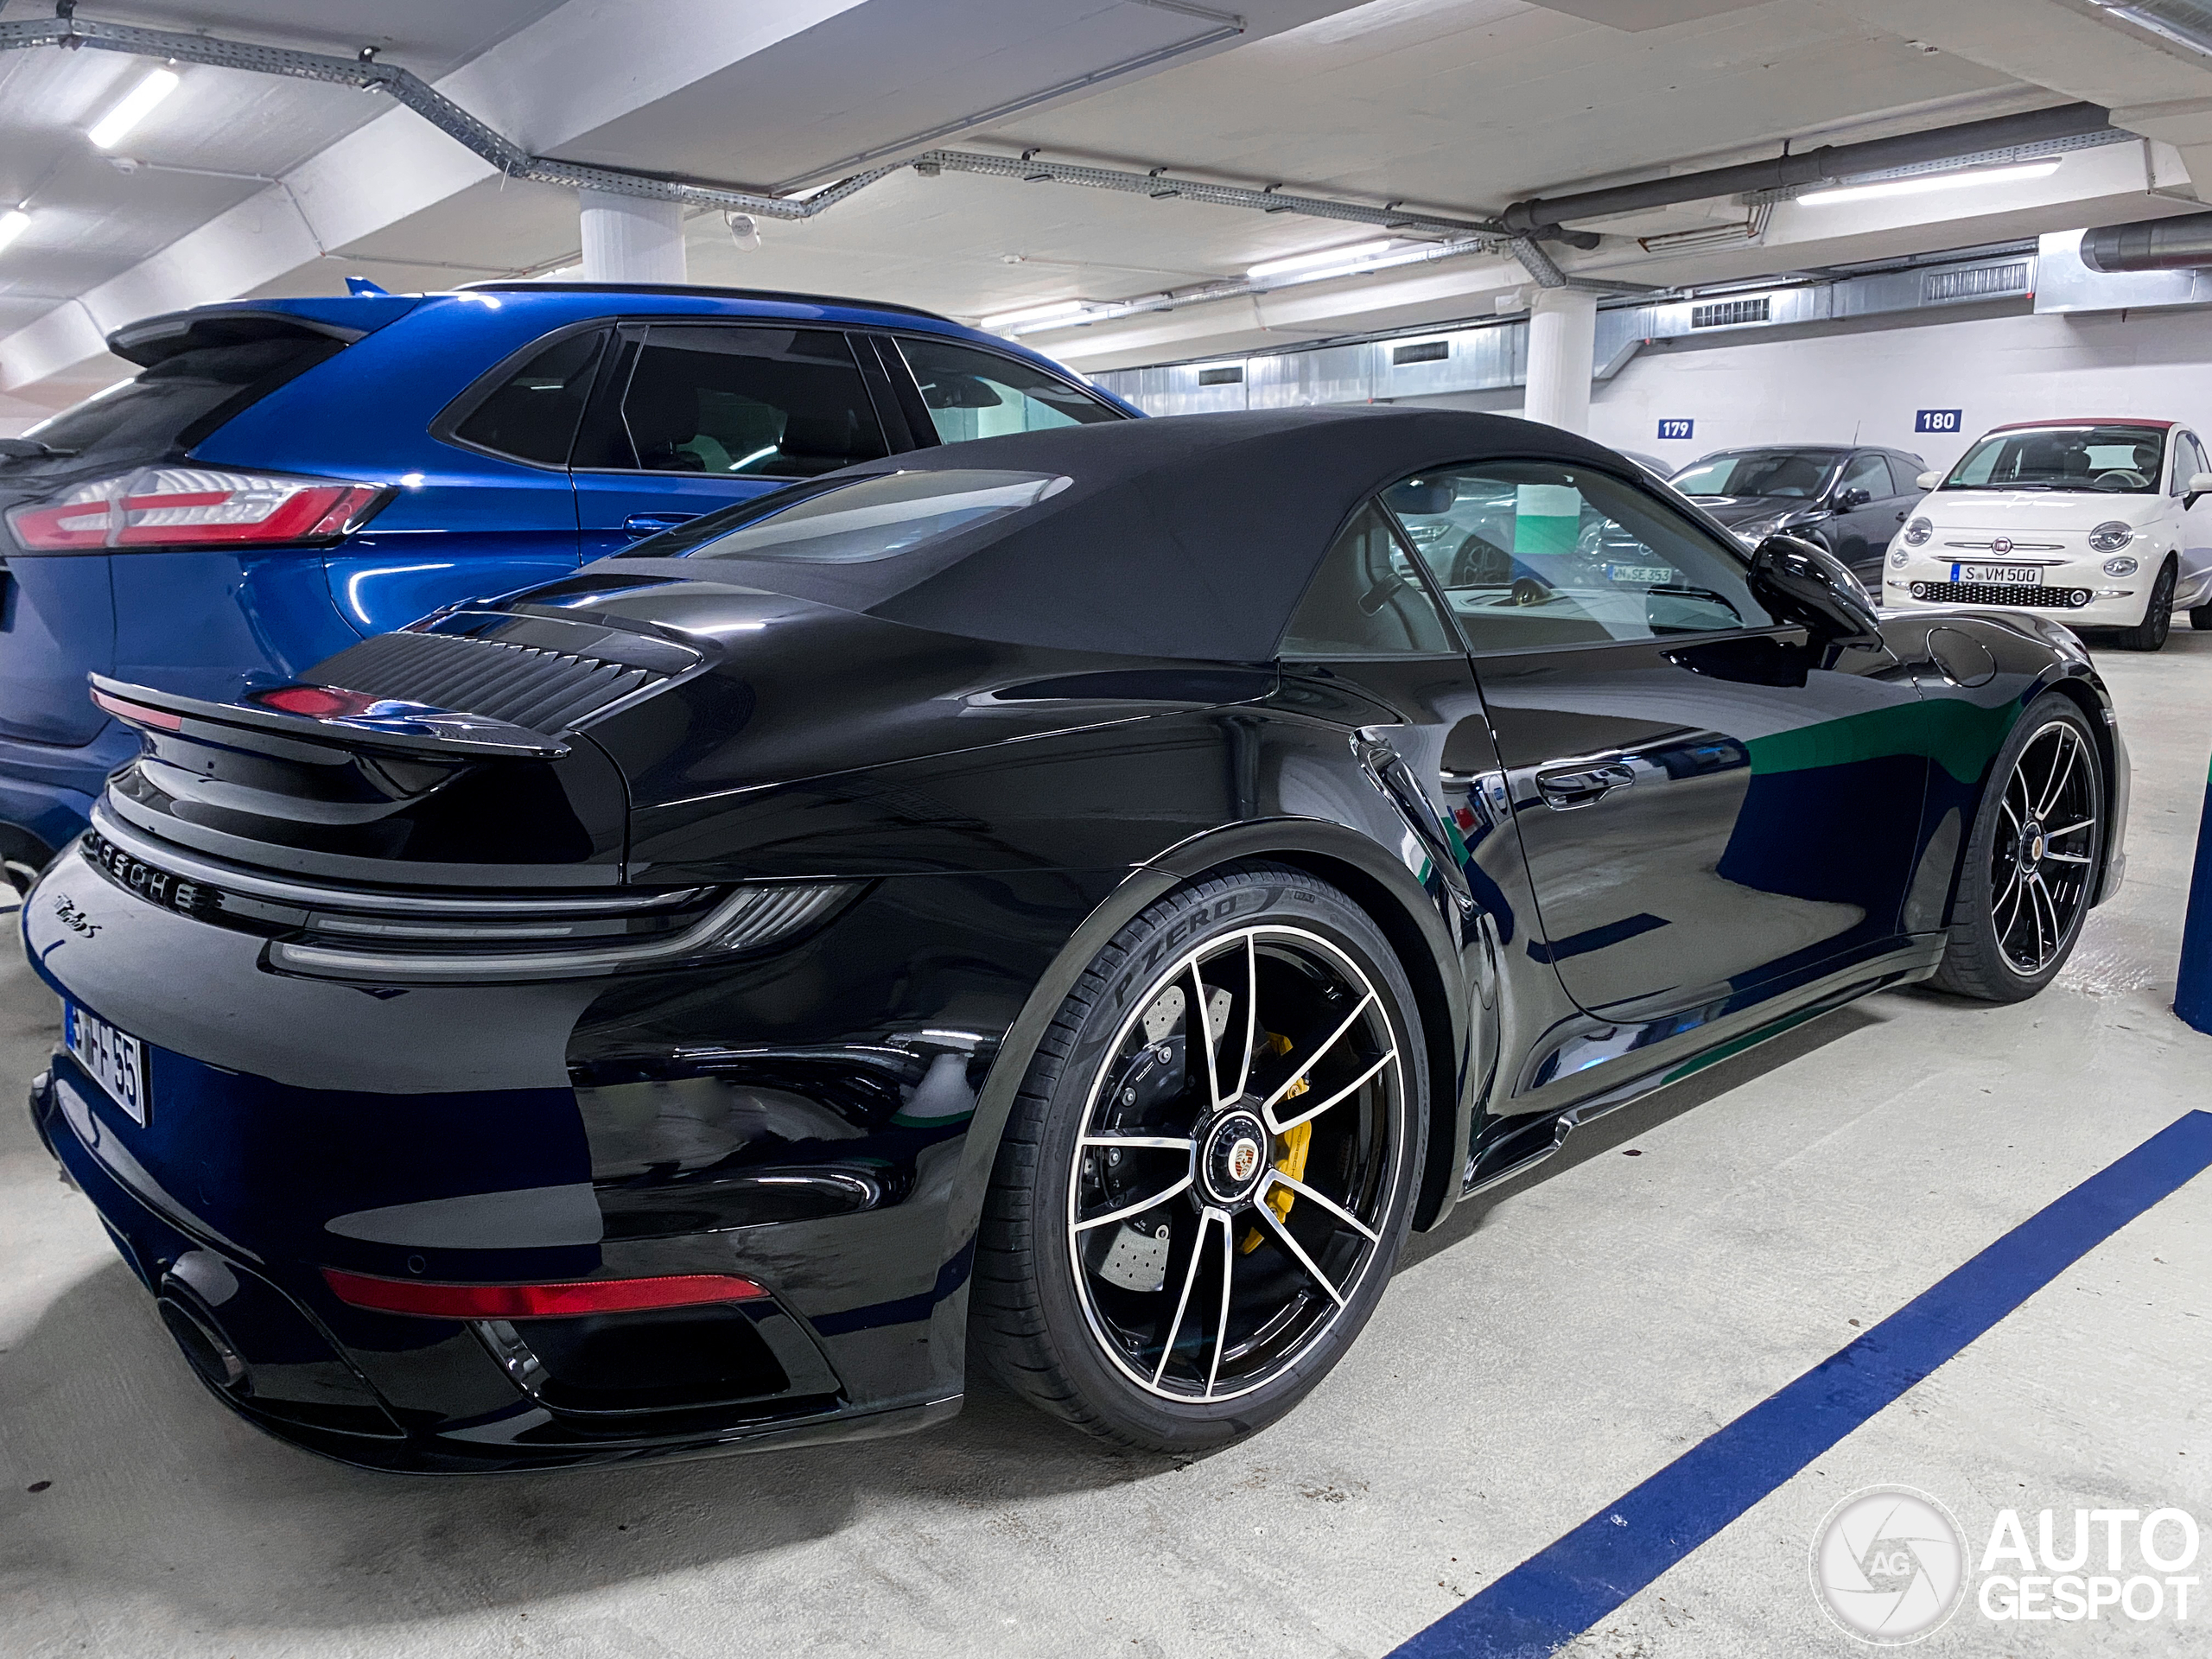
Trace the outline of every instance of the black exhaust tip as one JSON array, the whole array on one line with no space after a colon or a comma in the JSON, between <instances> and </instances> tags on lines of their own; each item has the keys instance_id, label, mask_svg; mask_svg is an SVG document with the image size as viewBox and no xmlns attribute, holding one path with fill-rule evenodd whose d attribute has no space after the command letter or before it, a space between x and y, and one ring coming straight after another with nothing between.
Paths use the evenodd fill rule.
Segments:
<instances>
[{"instance_id":1,"label":"black exhaust tip","mask_svg":"<svg viewBox=\"0 0 2212 1659\"><path fill-rule=\"evenodd\" d=\"M173 1291L166 1291L157 1300L159 1314L188 1362L207 1383L226 1393L243 1397L249 1390L249 1372L245 1362L209 1315Z\"/></svg>"}]
</instances>

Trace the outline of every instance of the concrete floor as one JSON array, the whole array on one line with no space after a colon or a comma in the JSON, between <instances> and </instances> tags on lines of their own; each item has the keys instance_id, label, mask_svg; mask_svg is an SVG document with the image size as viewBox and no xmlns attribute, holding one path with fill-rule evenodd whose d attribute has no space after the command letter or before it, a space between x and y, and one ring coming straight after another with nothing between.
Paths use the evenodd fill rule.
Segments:
<instances>
[{"instance_id":1,"label":"concrete floor","mask_svg":"<svg viewBox=\"0 0 2212 1659\"><path fill-rule=\"evenodd\" d=\"M1415 1246L1363 1342L1300 1411L1243 1446L1192 1465L1105 1451L984 1389L948 1428L904 1440L607 1473L434 1483L359 1474L285 1448L232 1419L194 1383L83 1200L60 1185L12 1104L0 1114L0 1655L237 1656L1018 1655L1382 1654L1903 1304L2004 1232L2192 1107L2212 1108L2212 1045L2168 1011L2190 848L2212 736L2212 635L2180 631L2160 657L2103 654L2137 766L2129 880L2051 992L2005 1010L1896 993L1844 1009L1607 1122L1603 1142ZM1573 1651L1612 1656L1850 1654L1808 1590L1808 1541L1837 1497L1868 1484L1908 1484L1945 1501L1978 1554L1998 1510L2082 1509L2190 1509L2212 1530L2212 1173L2111 1237L1983 1338L1583 1637ZM2192 1622L1991 1624L1970 1605L1922 1648L1929 1655L2205 1651ZM0 977L0 1078L33 1072L54 1032L54 1007L12 954Z\"/></svg>"}]
</instances>

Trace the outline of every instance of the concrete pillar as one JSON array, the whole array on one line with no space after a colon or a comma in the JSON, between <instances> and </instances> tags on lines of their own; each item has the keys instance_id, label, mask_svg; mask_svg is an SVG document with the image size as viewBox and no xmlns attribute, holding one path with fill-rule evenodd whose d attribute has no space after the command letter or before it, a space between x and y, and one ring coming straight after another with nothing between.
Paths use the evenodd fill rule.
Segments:
<instances>
[{"instance_id":1,"label":"concrete pillar","mask_svg":"<svg viewBox=\"0 0 2212 1659\"><path fill-rule=\"evenodd\" d=\"M1576 434L1586 434L1594 366L1596 295L1566 289L1535 289L1529 318L1524 416L1529 420L1550 424Z\"/></svg>"},{"instance_id":2,"label":"concrete pillar","mask_svg":"<svg viewBox=\"0 0 2212 1659\"><path fill-rule=\"evenodd\" d=\"M606 283L680 284L687 281L681 203L586 189L578 191L584 281Z\"/></svg>"}]
</instances>

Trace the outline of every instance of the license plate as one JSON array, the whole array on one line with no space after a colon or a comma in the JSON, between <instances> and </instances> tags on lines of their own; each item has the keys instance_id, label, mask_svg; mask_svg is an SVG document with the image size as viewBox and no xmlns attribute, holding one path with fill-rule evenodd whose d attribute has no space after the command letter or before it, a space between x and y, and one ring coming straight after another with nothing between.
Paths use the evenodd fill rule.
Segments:
<instances>
[{"instance_id":1,"label":"license plate","mask_svg":"<svg viewBox=\"0 0 2212 1659\"><path fill-rule=\"evenodd\" d=\"M1605 566L1605 575L1609 580L1616 582L1651 586L1669 584L1675 575L1673 567L1615 563Z\"/></svg>"},{"instance_id":2,"label":"license plate","mask_svg":"<svg viewBox=\"0 0 2212 1659\"><path fill-rule=\"evenodd\" d=\"M72 1003L65 1007L65 1042L69 1052L128 1116L143 1127L148 1122L144 1046L142 1040L121 1031Z\"/></svg>"},{"instance_id":3,"label":"license plate","mask_svg":"<svg viewBox=\"0 0 2212 1659\"><path fill-rule=\"evenodd\" d=\"M1955 583L2031 586L2044 585L2044 573L2040 567L1954 563L1950 581Z\"/></svg>"}]
</instances>

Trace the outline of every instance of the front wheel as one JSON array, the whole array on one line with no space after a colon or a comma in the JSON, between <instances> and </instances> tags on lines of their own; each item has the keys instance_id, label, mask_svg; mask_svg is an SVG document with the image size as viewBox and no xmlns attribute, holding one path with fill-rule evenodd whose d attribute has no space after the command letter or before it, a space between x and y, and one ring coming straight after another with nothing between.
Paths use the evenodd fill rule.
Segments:
<instances>
[{"instance_id":1,"label":"front wheel","mask_svg":"<svg viewBox=\"0 0 2212 1659\"><path fill-rule=\"evenodd\" d=\"M1932 982L1936 988L1984 1001L2011 1003L2033 995L2056 977L2074 947L2092 899L2105 829L2105 782L2093 730L2076 703L2056 692L2043 695L2024 713L1998 757L1967 843L1945 955Z\"/></svg>"},{"instance_id":2,"label":"front wheel","mask_svg":"<svg viewBox=\"0 0 2212 1659\"><path fill-rule=\"evenodd\" d=\"M1294 868L1237 866L1158 901L1103 947L1063 1004L1033 1064L1004 1135L985 1208L972 1302L974 1345L1013 1388L1039 1407L1104 1439L1161 1451L1195 1452L1228 1443L1282 1415L1316 1385L1352 1343L1382 1294L1406 1232L1424 1155L1427 1084L1420 1019L1403 970L1375 922L1340 892Z\"/></svg>"},{"instance_id":3,"label":"front wheel","mask_svg":"<svg viewBox=\"0 0 2212 1659\"><path fill-rule=\"evenodd\" d=\"M2139 624L2120 632L2117 640L2123 649L2153 652L2164 647L2170 633L2177 575L2176 565L2170 560L2163 565L2154 584L2143 620Z\"/></svg>"}]
</instances>

